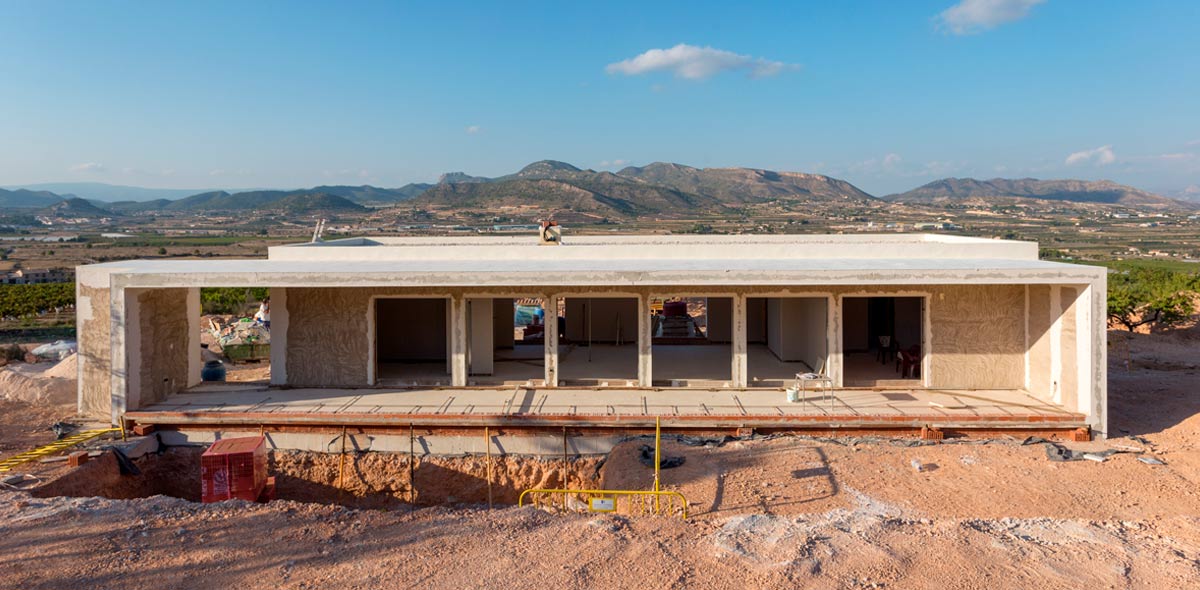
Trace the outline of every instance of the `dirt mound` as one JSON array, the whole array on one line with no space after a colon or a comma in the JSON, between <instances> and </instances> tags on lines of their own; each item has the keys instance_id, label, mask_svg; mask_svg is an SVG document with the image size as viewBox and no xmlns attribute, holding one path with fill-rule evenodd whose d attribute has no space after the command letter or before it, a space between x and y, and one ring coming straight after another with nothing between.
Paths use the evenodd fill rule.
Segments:
<instances>
[{"instance_id":1,"label":"dirt mound","mask_svg":"<svg viewBox=\"0 0 1200 590\"><path fill-rule=\"evenodd\" d=\"M0 398L13 401L22 401L34 403L63 404L73 402L77 397L77 380L73 378L60 378L26 374L7 367L0 370Z\"/></svg>"},{"instance_id":2,"label":"dirt mound","mask_svg":"<svg viewBox=\"0 0 1200 590\"><path fill-rule=\"evenodd\" d=\"M73 353L42 373L43 377L77 380L78 372L77 354Z\"/></svg>"}]
</instances>

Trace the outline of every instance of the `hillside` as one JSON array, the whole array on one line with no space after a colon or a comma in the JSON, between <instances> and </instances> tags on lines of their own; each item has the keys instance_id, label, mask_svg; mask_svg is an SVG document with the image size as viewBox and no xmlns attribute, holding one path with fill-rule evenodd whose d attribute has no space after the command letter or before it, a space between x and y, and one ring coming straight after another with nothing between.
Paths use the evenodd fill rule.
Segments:
<instances>
[{"instance_id":1,"label":"hillside","mask_svg":"<svg viewBox=\"0 0 1200 590\"><path fill-rule=\"evenodd\" d=\"M40 211L39 214L60 218L69 218L73 219L84 218L93 218L112 217L114 213L105 209L103 209L82 198L76 197L64 200Z\"/></svg>"},{"instance_id":2,"label":"hillside","mask_svg":"<svg viewBox=\"0 0 1200 590\"><path fill-rule=\"evenodd\" d=\"M1156 208L1177 208L1183 205L1178 201L1135 188L1108 181L1060 180L1040 180L1031 178L978 180L969 178L948 178L932 182L907 192L885 196L885 200L912 203L946 203L960 201L977 201L994 203L996 199L1018 198Z\"/></svg>"},{"instance_id":3,"label":"hillside","mask_svg":"<svg viewBox=\"0 0 1200 590\"><path fill-rule=\"evenodd\" d=\"M12 190L0 189L0 209L43 209L63 201L64 197L48 191L35 191L24 189L18 189Z\"/></svg>"},{"instance_id":4,"label":"hillside","mask_svg":"<svg viewBox=\"0 0 1200 590\"><path fill-rule=\"evenodd\" d=\"M549 211L572 211L627 218L641 215L674 212L721 214L735 206L779 200L806 200L867 202L875 199L847 182L818 175L741 168L701 169L670 163L657 163L642 167L630 167L616 173L581 169L565 162L543 160L528 165L515 173L491 179L456 173L443 175L443 180L412 201L413 205L447 209L467 208L534 207Z\"/></svg>"}]
</instances>

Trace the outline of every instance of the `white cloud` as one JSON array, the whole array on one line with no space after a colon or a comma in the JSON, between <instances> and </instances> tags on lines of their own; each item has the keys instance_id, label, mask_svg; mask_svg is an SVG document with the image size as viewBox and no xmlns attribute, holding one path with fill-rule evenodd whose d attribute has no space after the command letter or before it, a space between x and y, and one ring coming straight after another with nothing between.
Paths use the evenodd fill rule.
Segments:
<instances>
[{"instance_id":1,"label":"white cloud","mask_svg":"<svg viewBox=\"0 0 1200 590\"><path fill-rule=\"evenodd\" d=\"M1069 166L1088 164L1100 166L1110 164L1116 161L1116 157L1110 144L1093 149L1080 151L1069 154L1065 160L1065 164Z\"/></svg>"},{"instance_id":2,"label":"white cloud","mask_svg":"<svg viewBox=\"0 0 1200 590\"><path fill-rule=\"evenodd\" d=\"M936 18L940 25L955 35L966 35L978 33L1011 22L1025 18L1033 7L1046 0L963 0L940 13Z\"/></svg>"},{"instance_id":3,"label":"white cloud","mask_svg":"<svg viewBox=\"0 0 1200 590\"><path fill-rule=\"evenodd\" d=\"M893 169L902 162L902 158L899 154L893 153L887 153L882 160L882 165L884 169Z\"/></svg>"},{"instance_id":4,"label":"white cloud","mask_svg":"<svg viewBox=\"0 0 1200 590\"><path fill-rule=\"evenodd\" d=\"M1200 146L1200 139L1196 139L1196 140L1187 141L1185 145L1190 146Z\"/></svg>"},{"instance_id":5,"label":"white cloud","mask_svg":"<svg viewBox=\"0 0 1200 590\"><path fill-rule=\"evenodd\" d=\"M81 163L70 167L70 171L75 172L101 172L105 170L105 166L102 164L94 162L89 162L85 163Z\"/></svg>"},{"instance_id":6,"label":"white cloud","mask_svg":"<svg viewBox=\"0 0 1200 590\"><path fill-rule=\"evenodd\" d=\"M629 163L629 161L624 159L616 159L610 160L601 161L598 165L599 168L618 168L627 166Z\"/></svg>"},{"instance_id":7,"label":"white cloud","mask_svg":"<svg viewBox=\"0 0 1200 590\"><path fill-rule=\"evenodd\" d=\"M465 128L465 132L468 134L473 135L480 133L482 130L481 126L477 125L470 125Z\"/></svg>"},{"instance_id":8,"label":"white cloud","mask_svg":"<svg viewBox=\"0 0 1200 590\"><path fill-rule=\"evenodd\" d=\"M680 44L667 49L651 49L630 59L606 65L606 73L632 76L663 71L671 73L680 78L698 80L706 79L722 72L731 71L746 71L751 78L771 77L786 71L799 69L798 65L764 59L708 47L701 47L685 44Z\"/></svg>"}]
</instances>

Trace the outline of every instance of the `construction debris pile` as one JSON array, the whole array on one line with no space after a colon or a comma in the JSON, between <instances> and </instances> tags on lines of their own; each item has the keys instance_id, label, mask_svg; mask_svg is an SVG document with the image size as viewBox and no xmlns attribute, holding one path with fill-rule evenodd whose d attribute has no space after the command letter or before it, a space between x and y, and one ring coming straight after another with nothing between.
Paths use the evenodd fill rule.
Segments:
<instances>
[{"instance_id":1,"label":"construction debris pile","mask_svg":"<svg viewBox=\"0 0 1200 590\"><path fill-rule=\"evenodd\" d=\"M265 325L251 318L232 319L219 316L206 316L207 329L214 342L208 346L211 352L224 354L230 361L253 361L269 359L270 331ZM213 350L213 343L220 349Z\"/></svg>"}]
</instances>

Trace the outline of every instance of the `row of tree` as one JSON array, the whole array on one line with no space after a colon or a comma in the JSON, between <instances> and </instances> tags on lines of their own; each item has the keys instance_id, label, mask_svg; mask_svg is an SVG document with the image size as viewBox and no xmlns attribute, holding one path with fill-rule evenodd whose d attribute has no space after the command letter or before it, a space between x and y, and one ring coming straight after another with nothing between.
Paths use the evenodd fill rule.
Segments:
<instances>
[{"instance_id":1,"label":"row of tree","mask_svg":"<svg viewBox=\"0 0 1200 590\"><path fill-rule=\"evenodd\" d=\"M75 302L75 283L47 283L45 284L32 284L0 285L0 317L7 319L27 318L55 311L59 311L73 307Z\"/></svg>"}]
</instances>

